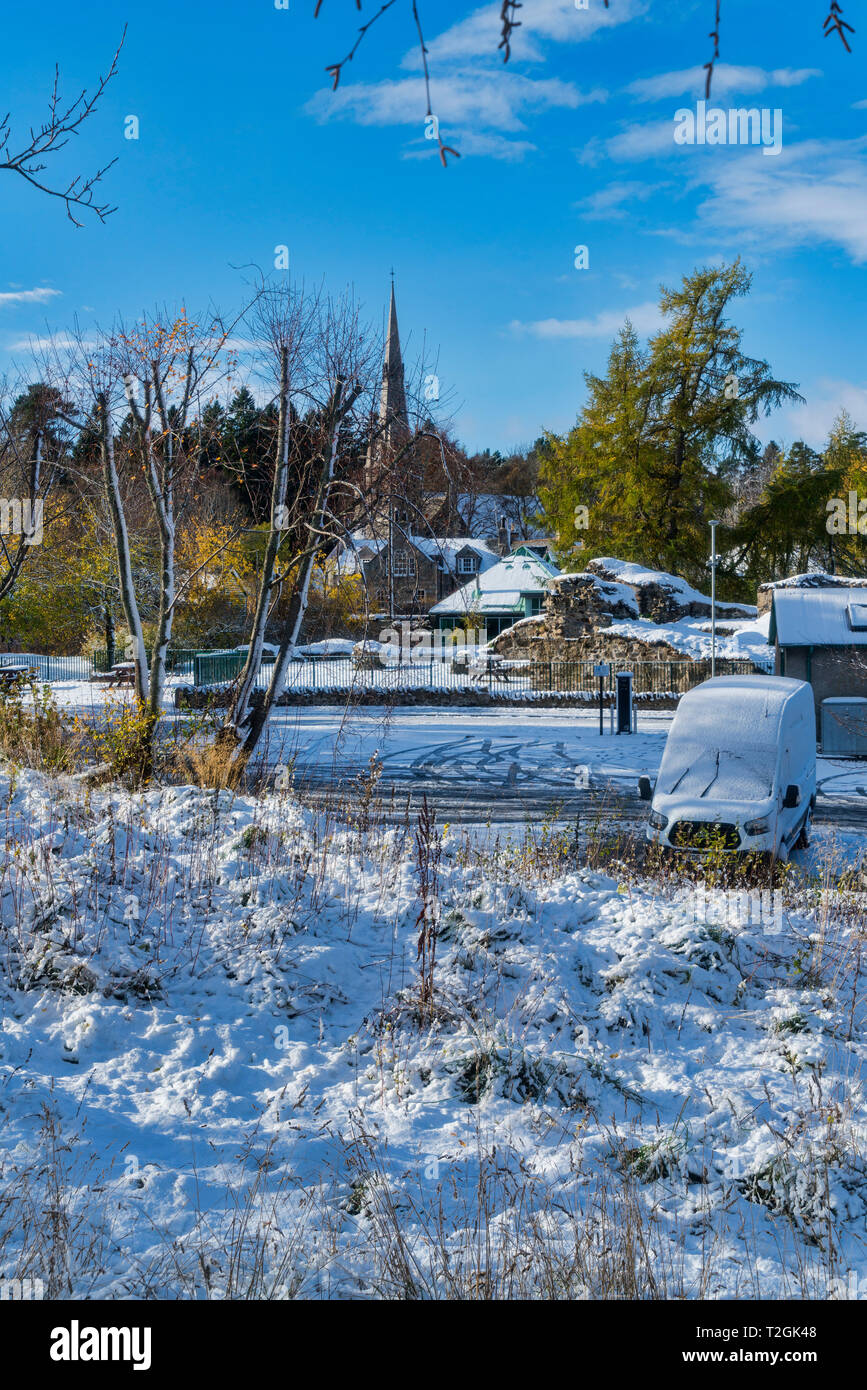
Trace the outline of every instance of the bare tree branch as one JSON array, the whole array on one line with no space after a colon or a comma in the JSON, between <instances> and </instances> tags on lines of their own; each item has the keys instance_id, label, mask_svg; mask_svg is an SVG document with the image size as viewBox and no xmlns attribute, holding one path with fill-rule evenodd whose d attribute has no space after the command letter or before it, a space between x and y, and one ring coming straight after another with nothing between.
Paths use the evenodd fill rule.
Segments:
<instances>
[{"instance_id":1,"label":"bare tree branch","mask_svg":"<svg viewBox=\"0 0 867 1390\"><path fill-rule=\"evenodd\" d=\"M832 0L829 13L824 22L824 36L828 37L831 33L836 31L839 35L848 54L852 51L844 33L844 28L854 34L854 28L841 18L842 8L836 0Z\"/></svg>"},{"instance_id":2,"label":"bare tree branch","mask_svg":"<svg viewBox=\"0 0 867 1390\"><path fill-rule=\"evenodd\" d=\"M706 101L710 96L713 72L716 61L720 57L719 42L720 16L720 0L715 0L715 21L714 28L709 35L714 41L714 49L711 60L704 65L707 74L705 95Z\"/></svg>"},{"instance_id":3,"label":"bare tree branch","mask_svg":"<svg viewBox=\"0 0 867 1390\"><path fill-rule=\"evenodd\" d=\"M62 104L59 87L59 69L55 67L55 78L48 104L48 116L39 128L30 128L26 143L15 152L12 147L11 115L7 112L0 120L0 169L15 172L37 189L64 202L68 216L75 226L83 226L74 211L92 212L103 222L115 209L107 204L99 204L94 201L94 189L115 162L115 158L88 177L77 175L64 186L45 181L40 177L47 166L47 158L62 150L94 112L109 83L116 74L119 56L126 36L126 26L107 73L99 79L96 89L89 95L85 88L70 104Z\"/></svg>"}]
</instances>

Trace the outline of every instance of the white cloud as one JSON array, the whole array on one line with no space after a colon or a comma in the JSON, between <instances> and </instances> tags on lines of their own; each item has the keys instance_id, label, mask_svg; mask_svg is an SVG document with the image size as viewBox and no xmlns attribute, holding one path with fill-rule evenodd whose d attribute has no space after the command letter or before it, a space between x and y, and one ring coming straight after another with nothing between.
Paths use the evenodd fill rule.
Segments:
<instances>
[{"instance_id":1,"label":"white cloud","mask_svg":"<svg viewBox=\"0 0 867 1390\"><path fill-rule=\"evenodd\" d=\"M739 158L715 166L704 160L701 182L711 185L711 195L698 207L699 222L717 232L724 227L767 246L835 244L843 248L857 265L867 262L867 174L862 155L867 141L863 138L847 142L812 141L785 148L777 161L755 159L756 151L742 151Z\"/></svg>"},{"instance_id":2,"label":"white cloud","mask_svg":"<svg viewBox=\"0 0 867 1390\"><path fill-rule=\"evenodd\" d=\"M618 333L628 317L639 336L645 336L656 331L661 325L663 320L658 304L653 301L647 301L623 310L603 310L591 318L567 320L552 318L526 323L514 320L510 325L512 330L521 333L526 333L541 339L612 338Z\"/></svg>"},{"instance_id":3,"label":"white cloud","mask_svg":"<svg viewBox=\"0 0 867 1390\"><path fill-rule=\"evenodd\" d=\"M626 217L628 213L625 204L636 201L643 202L649 199L665 185L645 184L638 181L623 181L609 184L575 205L587 220L605 219L609 220Z\"/></svg>"},{"instance_id":4,"label":"white cloud","mask_svg":"<svg viewBox=\"0 0 867 1390\"><path fill-rule=\"evenodd\" d=\"M753 66L739 66L720 63L714 69L712 85L712 100L732 94L745 96L776 87L788 88L801 85L811 78L823 76L820 69L792 69L786 68L769 71ZM682 70L662 73L650 78L638 80L627 86L626 91L640 101L654 101L691 94L704 98L706 74L704 68L699 65Z\"/></svg>"},{"instance_id":5,"label":"white cloud","mask_svg":"<svg viewBox=\"0 0 867 1390\"><path fill-rule=\"evenodd\" d=\"M478 155L511 162L517 162L523 159L527 154L535 151L538 147L530 141L507 137L488 132L475 132L463 127L456 136L446 138L447 132L444 132L444 140L447 145L454 141L453 148L459 145L458 152L461 157L468 155ZM418 146L404 151L402 158L410 160L429 158L439 159L439 152L436 142L422 139L418 142Z\"/></svg>"},{"instance_id":6,"label":"white cloud","mask_svg":"<svg viewBox=\"0 0 867 1390\"><path fill-rule=\"evenodd\" d=\"M618 161L627 161L657 157L668 153L681 154L686 148L697 149L701 147L676 146L674 142L674 122L673 118L629 125L616 135L603 142L590 141L579 154L579 161L584 164L598 164L603 155Z\"/></svg>"},{"instance_id":7,"label":"white cloud","mask_svg":"<svg viewBox=\"0 0 867 1390\"><path fill-rule=\"evenodd\" d=\"M793 439L802 439L814 448L819 448L825 443L835 419L844 408L855 421L856 428L867 428L867 385L824 379L816 383L816 395L808 395L805 404L786 407L775 420L776 437L784 436Z\"/></svg>"},{"instance_id":8,"label":"white cloud","mask_svg":"<svg viewBox=\"0 0 867 1390\"><path fill-rule=\"evenodd\" d=\"M784 126L782 150L772 159L763 158L761 148L749 146L675 146L673 139L674 122L662 120L633 125L604 142L590 142L578 156L584 164L599 164L604 155L621 163L672 154L671 164L666 163L667 185L671 189L676 169L681 175L680 196L691 192L700 196L695 218L690 221L684 212L674 229L656 229L660 233L686 242L711 235L722 243L726 234L736 237L740 249L747 245L762 253L779 247L835 245L843 249L857 265L867 263L867 166L864 161L867 135L850 140L816 140L786 143ZM643 197L642 182L620 179L587 200L587 215L619 217L626 197Z\"/></svg>"},{"instance_id":9,"label":"white cloud","mask_svg":"<svg viewBox=\"0 0 867 1390\"><path fill-rule=\"evenodd\" d=\"M648 0L620 0L608 10L593 0L589 9L577 9L573 0L534 0L521 6L512 39L511 63L505 68L498 47L502 33L498 6L488 0L483 5L427 42L434 111L442 125L444 139L462 152L510 160L520 159L536 148L530 142L510 139L508 134L525 129L525 117L544 110L569 109L608 98L603 88L583 92L569 80L530 78L517 69L522 62L544 62L548 44L578 43L643 15L649 8ZM319 91L305 108L319 120L350 119L362 125L413 125L422 132L427 100L421 72L421 57L417 44L405 54L401 67L414 75L380 82L340 84L336 92ZM426 150L407 151L405 158L423 158Z\"/></svg>"},{"instance_id":10,"label":"white cloud","mask_svg":"<svg viewBox=\"0 0 867 1390\"><path fill-rule=\"evenodd\" d=\"M544 41L559 43L575 43L588 40L601 31L629 22L648 11L646 0L620 0L607 11L595 0L587 10L577 10L573 0L533 0L524 4L518 16L521 25L512 34L512 61L544 61ZM498 47L501 36L501 23L498 7L490 1L429 42L429 58L432 63L482 57L499 58ZM416 67L421 62L418 50L413 48L405 57L403 66Z\"/></svg>"},{"instance_id":11,"label":"white cloud","mask_svg":"<svg viewBox=\"0 0 867 1390\"><path fill-rule=\"evenodd\" d=\"M7 351L31 351L35 352L44 350L71 351L78 347L95 347L95 342L84 340L79 344L73 336L62 332L52 336L42 336L34 334L28 337L19 338L8 345Z\"/></svg>"},{"instance_id":12,"label":"white cloud","mask_svg":"<svg viewBox=\"0 0 867 1390\"><path fill-rule=\"evenodd\" d=\"M48 302L51 298L61 295L62 291L43 287L26 290L18 290L6 292L0 292L0 307L11 304L28 304Z\"/></svg>"},{"instance_id":13,"label":"white cloud","mask_svg":"<svg viewBox=\"0 0 867 1390\"><path fill-rule=\"evenodd\" d=\"M587 103L605 100L602 91L581 92L575 85L555 78L534 80L513 71L460 71L439 77L434 89L435 110L445 142L474 152L514 158L533 147L521 141L519 151L507 152L505 134L525 130L525 115L545 109L575 109ZM362 125L410 125L418 128L420 138L424 138L426 99L422 78L409 77L377 83L359 83L340 88L335 93L317 92L306 108L320 120L348 118Z\"/></svg>"}]
</instances>

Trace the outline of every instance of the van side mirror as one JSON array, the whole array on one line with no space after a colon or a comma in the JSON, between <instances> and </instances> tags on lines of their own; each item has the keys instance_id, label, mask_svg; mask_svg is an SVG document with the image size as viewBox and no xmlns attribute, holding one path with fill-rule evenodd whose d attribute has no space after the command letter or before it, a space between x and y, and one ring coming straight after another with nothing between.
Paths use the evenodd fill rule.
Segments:
<instances>
[{"instance_id":1,"label":"van side mirror","mask_svg":"<svg viewBox=\"0 0 867 1390\"><path fill-rule=\"evenodd\" d=\"M799 787L793 783L787 786L783 802L783 809L790 809L798 807L801 800L801 796Z\"/></svg>"},{"instance_id":2,"label":"van side mirror","mask_svg":"<svg viewBox=\"0 0 867 1390\"><path fill-rule=\"evenodd\" d=\"M641 775L638 781L638 789L640 798L644 801L652 801L653 789L649 776Z\"/></svg>"}]
</instances>

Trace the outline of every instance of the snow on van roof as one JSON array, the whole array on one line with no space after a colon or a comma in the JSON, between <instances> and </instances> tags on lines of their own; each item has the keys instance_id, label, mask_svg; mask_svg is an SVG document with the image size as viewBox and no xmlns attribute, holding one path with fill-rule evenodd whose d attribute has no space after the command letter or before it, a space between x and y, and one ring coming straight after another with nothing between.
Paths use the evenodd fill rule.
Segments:
<instances>
[{"instance_id":1,"label":"snow on van roof","mask_svg":"<svg viewBox=\"0 0 867 1390\"><path fill-rule=\"evenodd\" d=\"M769 747L776 744L787 707L793 705L793 726L802 725L801 740L812 745L814 735L812 691L807 683L790 678L758 675L711 678L682 696L668 738L657 785L660 793L703 796L712 786L717 794L750 801L771 795L767 777L774 775L766 753ZM810 709L804 708L804 695Z\"/></svg>"},{"instance_id":2,"label":"snow on van roof","mask_svg":"<svg viewBox=\"0 0 867 1390\"><path fill-rule=\"evenodd\" d=\"M761 707L763 719L780 715L784 706L802 690L807 690L812 703L811 689L807 683L793 678L759 674L718 677L705 681L683 695L676 714L677 721L683 709L688 714L700 705L713 704L714 718L724 722L733 713L738 723L751 722Z\"/></svg>"},{"instance_id":3,"label":"snow on van roof","mask_svg":"<svg viewBox=\"0 0 867 1390\"><path fill-rule=\"evenodd\" d=\"M693 703L698 699L712 699L717 703L730 703L723 698L729 692L740 697L745 695L749 698L760 698L782 704L800 689L809 689L806 682L794 678L761 674L716 677L703 682L684 694L680 704L688 700Z\"/></svg>"}]
</instances>

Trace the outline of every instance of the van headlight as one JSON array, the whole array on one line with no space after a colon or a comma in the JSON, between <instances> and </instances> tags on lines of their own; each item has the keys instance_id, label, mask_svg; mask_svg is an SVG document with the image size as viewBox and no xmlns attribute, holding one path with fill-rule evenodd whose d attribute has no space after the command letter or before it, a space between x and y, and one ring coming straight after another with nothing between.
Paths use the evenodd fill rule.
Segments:
<instances>
[{"instance_id":1,"label":"van headlight","mask_svg":"<svg viewBox=\"0 0 867 1390\"><path fill-rule=\"evenodd\" d=\"M660 829L664 829L668 823L668 817L652 809L649 815L649 823L653 828Z\"/></svg>"},{"instance_id":2,"label":"van headlight","mask_svg":"<svg viewBox=\"0 0 867 1390\"><path fill-rule=\"evenodd\" d=\"M745 833L750 836L756 836L770 832L770 821L766 818L759 818L746 823L743 828Z\"/></svg>"}]
</instances>

